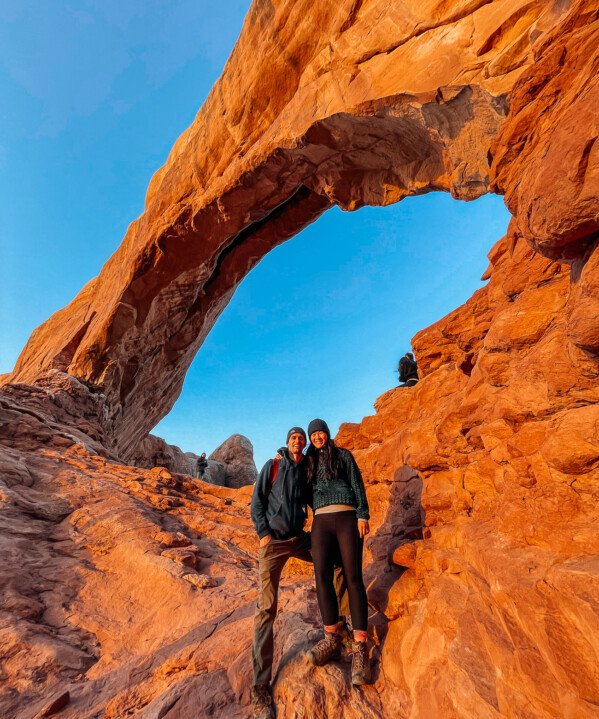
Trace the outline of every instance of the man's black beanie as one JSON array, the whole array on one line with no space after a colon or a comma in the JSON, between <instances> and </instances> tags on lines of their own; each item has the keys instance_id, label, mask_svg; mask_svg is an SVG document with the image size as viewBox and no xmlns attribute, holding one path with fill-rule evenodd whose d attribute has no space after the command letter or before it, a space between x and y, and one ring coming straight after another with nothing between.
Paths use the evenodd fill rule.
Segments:
<instances>
[{"instance_id":1,"label":"man's black beanie","mask_svg":"<svg viewBox=\"0 0 599 719\"><path fill-rule=\"evenodd\" d=\"M330 439L330 432L329 428L327 424L324 420L320 419L315 419L310 422L308 429L308 437L311 437L313 433L318 431L322 431L326 433L328 438Z\"/></svg>"},{"instance_id":2,"label":"man's black beanie","mask_svg":"<svg viewBox=\"0 0 599 719\"><path fill-rule=\"evenodd\" d=\"M307 441L307 439L305 431L300 427L293 427L288 431L287 435L286 442L288 442L291 435L295 433L299 433L299 434L303 435L305 441Z\"/></svg>"}]
</instances>

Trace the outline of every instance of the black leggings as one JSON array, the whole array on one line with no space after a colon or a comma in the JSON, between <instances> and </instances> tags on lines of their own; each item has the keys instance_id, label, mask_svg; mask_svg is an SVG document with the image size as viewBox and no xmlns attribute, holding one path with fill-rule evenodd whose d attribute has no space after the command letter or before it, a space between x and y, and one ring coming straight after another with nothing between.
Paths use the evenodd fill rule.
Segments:
<instances>
[{"instance_id":1,"label":"black leggings","mask_svg":"<svg viewBox=\"0 0 599 719\"><path fill-rule=\"evenodd\" d=\"M312 527L312 555L315 567L316 589L320 611L325 625L332 625L338 622L339 608L333 580L335 559L340 553L347 587L353 630L367 630L367 597L362 575L362 557L363 541L359 535L355 511L347 511L319 514L315 515Z\"/></svg>"}]
</instances>

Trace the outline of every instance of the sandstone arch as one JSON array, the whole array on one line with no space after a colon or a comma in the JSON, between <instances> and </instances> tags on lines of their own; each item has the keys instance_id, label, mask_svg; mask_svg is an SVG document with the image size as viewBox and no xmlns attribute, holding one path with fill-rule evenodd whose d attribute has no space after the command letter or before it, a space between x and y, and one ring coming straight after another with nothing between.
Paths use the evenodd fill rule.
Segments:
<instances>
[{"instance_id":1,"label":"sandstone arch","mask_svg":"<svg viewBox=\"0 0 599 719\"><path fill-rule=\"evenodd\" d=\"M131 225L120 248L73 302L34 332L8 381L37 383L54 369L69 373L103 398L103 430L123 458L175 403L186 371L214 321L245 274L271 248L296 233L334 203L351 210L366 204L389 204L410 195L441 189L468 200L489 190L490 146L507 117L507 96L517 76L532 62L534 41L560 18L568 4L561 3L472 0L389 4L381 1L325 3L316 10L307 2L255 2L227 66L192 126L179 138L165 166L156 173L148 191L145 213Z\"/></svg>"}]
</instances>

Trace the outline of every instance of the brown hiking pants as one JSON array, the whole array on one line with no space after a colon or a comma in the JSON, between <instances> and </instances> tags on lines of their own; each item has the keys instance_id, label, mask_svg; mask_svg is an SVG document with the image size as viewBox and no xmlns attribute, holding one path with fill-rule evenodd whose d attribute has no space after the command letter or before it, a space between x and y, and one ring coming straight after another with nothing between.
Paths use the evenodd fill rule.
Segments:
<instances>
[{"instance_id":1,"label":"brown hiking pants","mask_svg":"<svg viewBox=\"0 0 599 719\"><path fill-rule=\"evenodd\" d=\"M302 535L286 540L277 540L271 539L269 543L259 549L259 574L260 590L254 620L254 634L252 658L253 662L254 685L269 685L272 677L272 666L274 650L274 641L273 628L277 612L278 592L281 573L288 559L295 558L312 563L310 533L303 533ZM343 571L336 565L334 579L340 610L340 615L349 616L349 606Z\"/></svg>"}]
</instances>

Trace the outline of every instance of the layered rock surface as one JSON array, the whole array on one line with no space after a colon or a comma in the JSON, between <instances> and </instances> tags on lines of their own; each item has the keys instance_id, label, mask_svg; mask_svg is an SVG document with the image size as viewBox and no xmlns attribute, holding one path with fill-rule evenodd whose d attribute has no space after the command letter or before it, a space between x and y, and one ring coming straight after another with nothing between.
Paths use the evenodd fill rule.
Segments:
<instances>
[{"instance_id":1,"label":"layered rock surface","mask_svg":"<svg viewBox=\"0 0 599 719\"><path fill-rule=\"evenodd\" d=\"M351 208L437 187L471 198L490 186L504 192L514 218L507 235L489 252L488 284L463 305L413 340L423 379L414 389L392 389L376 401L376 415L340 429L338 441L353 451L363 472L373 513L373 532L365 547L376 682L362 691L349 690L347 662L314 670L300 654L317 632L317 612L309 569L293 563L284 579L279 611L275 694L280 716L348 717L592 719L599 712L599 545L599 400L596 104L599 9L594 2L436 2L388 4L364 1L306 8L303 2L255 3L223 78L150 187L147 214L133 226L121 250L75 302L35 334L0 396L0 570L5 600L0 608L0 714L28 719L55 698L70 696L60 715L68 719L135 716L145 718L246 717L256 544L248 518L249 489L231 490L204 485L168 471L135 469L120 462L144 433L143 407L160 378L159 411L172 403L191 355L248 267L334 201ZM257 62L239 70L253 43ZM165 323L165 308L182 322ZM125 418L134 429L119 438Z\"/></svg>"},{"instance_id":2,"label":"layered rock surface","mask_svg":"<svg viewBox=\"0 0 599 719\"><path fill-rule=\"evenodd\" d=\"M244 717L226 674L244 649L251 622L249 604L255 594L252 573L255 552L248 514L249 491L218 488L160 468L147 470L115 464L72 437L47 432L47 415L36 415L13 398L3 398L2 424L0 570L3 599L0 609L0 714L5 717L31 718L54 697L68 691L71 699L60 715L81 718L96 716L121 718L145 707L146 716L166 716L183 690L193 699L194 716L211 716L219 706L223 716Z\"/></svg>"},{"instance_id":3,"label":"layered rock surface","mask_svg":"<svg viewBox=\"0 0 599 719\"><path fill-rule=\"evenodd\" d=\"M424 484L419 506L423 514L422 535L414 541L415 523L397 523L381 548L394 565L407 570L390 585L383 572L373 577L369 595L389 620L382 651L381 672L385 685L401 689L412 716L493 717L596 717L598 704L599 614L597 609L599 540L595 528L599 519L599 398L597 361L567 340L569 271L534 253L526 243L509 234L491 251L490 283L461 308L415 337L414 346L425 376L414 389L393 389L376 401L377 415L341 428L339 442L352 449L371 486L370 496L387 513L405 495L405 477L416 471ZM370 546L374 559L379 559L376 534Z\"/></svg>"}]
</instances>

